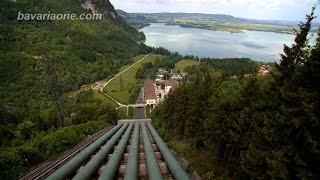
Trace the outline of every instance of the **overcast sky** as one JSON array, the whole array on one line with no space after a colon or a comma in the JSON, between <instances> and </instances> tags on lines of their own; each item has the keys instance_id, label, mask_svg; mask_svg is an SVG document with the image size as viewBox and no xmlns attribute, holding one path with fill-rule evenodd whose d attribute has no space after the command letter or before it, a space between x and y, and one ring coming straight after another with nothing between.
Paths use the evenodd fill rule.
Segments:
<instances>
[{"instance_id":1,"label":"overcast sky","mask_svg":"<svg viewBox=\"0 0 320 180\"><path fill-rule=\"evenodd\" d=\"M310 13L312 5L316 4L320 9L320 0L110 0L116 9L120 9L129 12L194 12L198 13L221 14L227 14L232 15L237 17L257 19L264 20L278 20L301 21L305 19L305 14ZM319 16L320 10L317 10L316 15ZM318 17L316 21L319 22L320 17Z\"/></svg>"}]
</instances>

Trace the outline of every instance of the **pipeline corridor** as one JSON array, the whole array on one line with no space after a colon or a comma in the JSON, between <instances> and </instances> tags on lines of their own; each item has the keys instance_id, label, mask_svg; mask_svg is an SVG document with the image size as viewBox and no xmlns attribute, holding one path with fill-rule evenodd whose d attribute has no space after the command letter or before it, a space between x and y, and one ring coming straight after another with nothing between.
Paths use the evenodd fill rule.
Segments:
<instances>
[{"instance_id":1,"label":"pipeline corridor","mask_svg":"<svg viewBox=\"0 0 320 180\"><path fill-rule=\"evenodd\" d=\"M146 180L158 180L167 179L188 180L190 178L186 171L175 158L154 128L149 122L135 122L119 124L111 129L65 164L46 178L49 180L64 180L68 179L79 180L107 180L116 179L135 180L139 179Z\"/></svg>"}]
</instances>

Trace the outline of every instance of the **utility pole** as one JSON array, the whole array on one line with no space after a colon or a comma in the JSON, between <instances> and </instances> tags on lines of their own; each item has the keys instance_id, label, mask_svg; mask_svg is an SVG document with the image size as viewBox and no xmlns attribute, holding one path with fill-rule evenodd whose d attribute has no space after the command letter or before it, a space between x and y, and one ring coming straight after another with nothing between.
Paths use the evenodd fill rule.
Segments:
<instances>
[{"instance_id":1,"label":"utility pole","mask_svg":"<svg viewBox=\"0 0 320 180\"><path fill-rule=\"evenodd\" d=\"M124 81L122 77L122 76L119 77L120 91L123 91L124 89L123 85Z\"/></svg>"},{"instance_id":2,"label":"utility pole","mask_svg":"<svg viewBox=\"0 0 320 180\"><path fill-rule=\"evenodd\" d=\"M52 60L51 58L47 56L45 59L46 63L46 74L48 78L48 88L51 100L55 107L57 111L57 120L58 118L57 125L59 127L61 127L65 125L66 109L66 104L65 99L63 95L61 84L57 76L56 69L55 70L53 63L52 65Z\"/></svg>"}]
</instances>

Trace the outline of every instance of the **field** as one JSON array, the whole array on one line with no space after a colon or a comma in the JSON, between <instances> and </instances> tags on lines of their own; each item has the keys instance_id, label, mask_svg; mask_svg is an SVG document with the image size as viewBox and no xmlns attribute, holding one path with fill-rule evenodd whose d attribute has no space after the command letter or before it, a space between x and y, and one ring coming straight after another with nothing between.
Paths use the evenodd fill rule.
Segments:
<instances>
[{"instance_id":1,"label":"field","mask_svg":"<svg viewBox=\"0 0 320 180\"><path fill-rule=\"evenodd\" d=\"M200 63L199 61L195 60L188 59L184 59L179 61L175 64L175 69L174 69L176 72L180 70L181 71L182 71L187 67L193 66L195 65L199 65Z\"/></svg>"},{"instance_id":2,"label":"field","mask_svg":"<svg viewBox=\"0 0 320 180\"><path fill-rule=\"evenodd\" d=\"M137 70L142 67L143 64L149 62L153 62L158 57L160 56L156 55L153 55L151 54L145 59L134 66L113 80L105 87L104 91L109 95L114 98L118 101L124 104L128 104L129 99L131 94L136 86L137 86L139 82L138 81L135 77ZM133 58L133 61L136 62L143 58L146 55L140 55L142 56L137 56ZM121 68L120 71L121 72L131 65L128 65Z\"/></svg>"}]
</instances>

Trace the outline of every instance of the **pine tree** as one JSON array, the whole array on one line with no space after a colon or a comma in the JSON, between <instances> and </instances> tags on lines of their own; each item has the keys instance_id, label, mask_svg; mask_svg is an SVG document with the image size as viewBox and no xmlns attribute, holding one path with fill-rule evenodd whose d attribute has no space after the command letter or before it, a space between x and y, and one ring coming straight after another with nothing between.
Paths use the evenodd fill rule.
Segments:
<instances>
[{"instance_id":1,"label":"pine tree","mask_svg":"<svg viewBox=\"0 0 320 180\"><path fill-rule=\"evenodd\" d=\"M314 17L315 6L314 6L310 15L306 15L306 23L302 23L302 21L299 25L299 29L301 30L298 31L294 29L295 33L296 33L295 44L292 44L292 47L285 45L283 50L285 54L281 54L281 60L280 64L276 64L276 67L280 74L274 74L275 79L279 82L278 83L282 84L287 80L291 79L294 73L295 67L303 65L305 63L305 59L304 57L307 45L307 37L309 32L311 28L311 23L315 16Z\"/></svg>"},{"instance_id":2,"label":"pine tree","mask_svg":"<svg viewBox=\"0 0 320 180\"><path fill-rule=\"evenodd\" d=\"M320 156L318 145L320 143L319 134L316 129L320 129L319 110L317 104L319 104L319 93L316 92L316 78L319 71L319 53L318 42L310 51L309 49L307 36L311 28L311 21L315 18L314 13L315 7L313 7L311 14L306 16L306 23L299 24L300 30L296 32L295 44L290 48L285 45L281 61L277 68L280 74L274 76L277 82L275 87L276 93L279 98L280 105L279 110L280 115L278 119L271 119L265 122L274 123L274 125L265 127L271 132L277 131L281 133L281 137L273 139L270 143L277 142L278 146L274 147L271 152L267 157L269 167L268 174L275 178L278 174L277 169L281 166L286 167L287 175L283 174L282 177L290 177L309 178L319 176L318 171Z\"/></svg>"}]
</instances>

